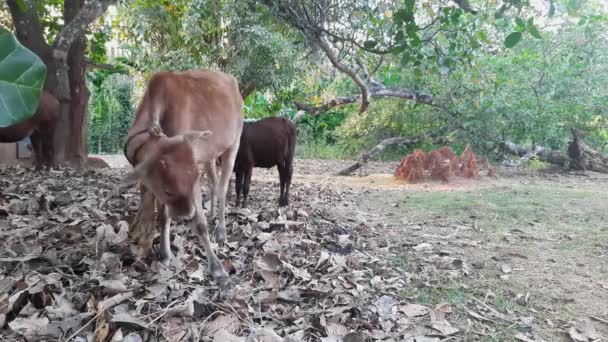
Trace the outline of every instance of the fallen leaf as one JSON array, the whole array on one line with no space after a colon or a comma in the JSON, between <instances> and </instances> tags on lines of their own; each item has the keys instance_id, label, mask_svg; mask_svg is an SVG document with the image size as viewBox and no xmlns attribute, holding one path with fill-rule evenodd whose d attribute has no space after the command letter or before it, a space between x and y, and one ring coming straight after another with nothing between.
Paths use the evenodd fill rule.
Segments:
<instances>
[{"instance_id":1,"label":"fallen leaf","mask_svg":"<svg viewBox=\"0 0 608 342\"><path fill-rule=\"evenodd\" d=\"M31 317L27 318L21 317L17 317L8 324L11 330L12 330L20 335L31 337L38 336L42 333L46 331L49 321L46 317L39 318Z\"/></svg>"},{"instance_id":2,"label":"fallen leaf","mask_svg":"<svg viewBox=\"0 0 608 342\"><path fill-rule=\"evenodd\" d=\"M525 342L536 342L535 340L530 338L524 334L522 333L518 333L513 336L516 340L517 340Z\"/></svg>"},{"instance_id":3,"label":"fallen leaf","mask_svg":"<svg viewBox=\"0 0 608 342\"><path fill-rule=\"evenodd\" d=\"M328 323L326 327L326 331L328 336L333 336L340 337L340 338L344 336L348 333L348 329L343 324L335 323Z\"/></svg>"},{"instance_id":4,"label":"fallen leaf","mask_svg":"<svg viewBox=\"0 0 608 342\"><path fill-rule=\"evenodd\" d=\"M448 313L452 313L452 306L446 303L441 303L443 304L439 304L435 307L435 311L446 314Z\"/></svg>"},{"instance_id":5,"label":"fallen leaf","mask_svg":"<svg viewBox=\"0 0 608 342\"><path fill-rule=\"evenodd\" d=\"M602 338L600 334L596 331L595 327L592 322L586 319L578 319L575 323L568 331L571 338L576 341L586 342L589 341L594 341Z\"/></svg>"},{"instance_id":6,"label":"fallen leaf","mask_svg":"<svg viewBox=\"0 0 608 342\"><path fill-rule=\"evenodd\" d=\"M399 307L398 311L402 312L403 313L409 317L414 317L426 315L429 311L429 308L423 305L417 304L406 304L408 305L403 305Z\"/></svg>"},{"instance_id":7,"label":"fallen leaf","mask_svg":"<svg viewBox=\"0 0 608 342\"><path fill-rule=\"evenodd\" d=\"M238 331L240 324L238 317L229 314L227 315L220 315L213 320L207 323L205 326L209 335L213 335L220 330L224 330L229 333L234 333Z\"/></svg>"},{"instance_id":8,"label":"fallen leaf","mask_svg":"<svg viewBox=\"0 0 608 342\"><path fill-rule=\"evenodd\" d=\"M279 275L273 272L266 270L257 270L256 273L257 274L265 281L268 288L279 289L282 287L281 283L281 279Z\"/></svg>"},{"instance_id":9,"label":"fallen leaf","mask_svg":"<svg viewBox=\"0 0 608 342\"><path fill-rule=\"evenodd\" d=\"M437 321L432 323L431 327L436 330L438 331L445 336L453 335L459 331L460 330L452 326L449 322L445 320L440 320L442 321Z\"/></svg>"},{"instance_id":10,"label":"fallen leaf","mask_svg":"<svg viewBox=\"0 0 608 342\"><path fill-rule=\"evenodd\" d=\"M241 337L239 337L230 333L223 329L219 329L213 336L213 342L246 342L245 338Z\"/></svg>"}]
</instances>

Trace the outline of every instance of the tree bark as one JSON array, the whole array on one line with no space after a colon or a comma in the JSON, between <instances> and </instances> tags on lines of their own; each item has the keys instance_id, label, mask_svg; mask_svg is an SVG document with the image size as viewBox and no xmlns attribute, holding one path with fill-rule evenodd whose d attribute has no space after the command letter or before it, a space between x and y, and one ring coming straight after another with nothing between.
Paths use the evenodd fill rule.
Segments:
<instances>
[{"instance_id":1,"label":"tree bark","mask_svg":"<svg viewBox=\"0 0 608 342\"><path fill-rule=\"evenodd\" d=\"M66 104L68 115L62 117L57 126L54 142L56 154L60 162L66 162L78 167L83 167L87 159L87 113L88 101L90 93L86 86L85 75L86 68L84 55L86 47L83 31L81 31L80 35L73 40L69 48L67 58L69 87L70 91L70 101ZM64 20L68 23L66 29L71 26L71 22L80 15L81 9L84 4L84 0L65 0L64 5Z\"/></svg>"}]
</instances>

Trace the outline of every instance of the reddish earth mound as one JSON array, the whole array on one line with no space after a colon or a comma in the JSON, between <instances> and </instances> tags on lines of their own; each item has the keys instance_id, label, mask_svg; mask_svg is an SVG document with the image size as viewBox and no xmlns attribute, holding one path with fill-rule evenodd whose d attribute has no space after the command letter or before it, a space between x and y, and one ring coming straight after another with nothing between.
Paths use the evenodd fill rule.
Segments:
<instances>
[{"instance_id":1,"label":"reddish earth mound","mask_svg":"<svg viewBox=\"0 0 608 342\"><path fill-rule=\"evenodd\" d=\"M437 180L448 182L455 177L478 179L480 175L480 171L486 171L486 176L491 177L496 177L495 171L491 166L486 157L482 158L478 164L476 157L470 145L467 145L460 158L447 146L432 151L426 154L420 149L416 149L413 153L405 156L400 163L395 172L395 178L406 180L411 183L418 183L423 182L428 179Z\"/></svg>"}]
</instances>

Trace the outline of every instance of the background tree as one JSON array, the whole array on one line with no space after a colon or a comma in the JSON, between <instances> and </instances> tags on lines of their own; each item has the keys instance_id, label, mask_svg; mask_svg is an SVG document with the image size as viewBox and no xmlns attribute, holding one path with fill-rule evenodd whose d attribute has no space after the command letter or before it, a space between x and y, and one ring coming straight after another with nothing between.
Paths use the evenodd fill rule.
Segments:
<instances>
[{"instance_id":1,"label":"background tree","mask_svg":"<svg viewBox=\"0 0 608 342\"><path fill-rule=\"evenodd\" d=\"M61 101L61 116L55 128L53 141L48 143L54 145L55 157L53 162L58 163L66 162L82 165L86 162L87 150L87 117L86 113L89 94L85 81L86 62L85 57L85 32L88 26L103 14L108 6L116 0L92 0L85 3L84 0L66 0L40 1L6 0L12 19L12 23L19 41L39 56L47 66L47 75L45 88ZM63 13L55 17L54 13ZM63 25L58 24L62 21Z\"/></svg>"},{"instance_id":2,"label":"background tree","mask_svg":"<svg viewBox=\"0 0 608 342\"><path fill-rule=\"evenodd\" d=\"M206 68L222 70L232 74L238 79L243 98L245 98L256 90L272 89L278 91L290 85L299 73L303 72L306 65L301 48L298 48L297 32L274 19L266 8L251 1L203 0L156 1L141 1L119 7L116 23L123 36L126 48L139 69L148 75L154 71L170 69L175 70L197 68Z\"/></svg>"}]
</instances>

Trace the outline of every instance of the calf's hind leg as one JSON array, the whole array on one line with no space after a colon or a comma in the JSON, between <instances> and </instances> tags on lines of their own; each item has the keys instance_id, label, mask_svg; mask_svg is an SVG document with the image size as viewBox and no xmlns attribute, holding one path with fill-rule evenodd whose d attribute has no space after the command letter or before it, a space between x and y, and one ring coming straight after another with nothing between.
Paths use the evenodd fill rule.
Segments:
<instances>
[{"instance_id":1,"label":"calf's hind leg","mask_svg":"<svg viewBox=\"0 0 608 342\"><path fill-rule=\"evenodd\" d=\"M221 174L219 178L219 183L217 189L218 193L218 224L215 231L215 235L216 241L219 245L223 245L226 237L225 216L226 198L230 177L232 173L240 143L240 139L237 139L234 145L222 154L221 158L222 162L221 169Z\"/></svg>"}]
</instances>

